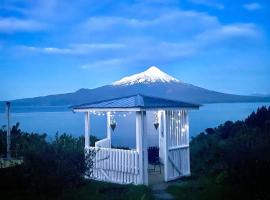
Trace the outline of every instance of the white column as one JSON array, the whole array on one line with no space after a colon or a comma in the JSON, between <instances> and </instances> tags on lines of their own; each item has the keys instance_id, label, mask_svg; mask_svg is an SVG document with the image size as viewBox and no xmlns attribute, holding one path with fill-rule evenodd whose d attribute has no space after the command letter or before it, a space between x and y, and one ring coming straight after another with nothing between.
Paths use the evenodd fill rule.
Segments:
<instances>
[{"instance_id":1,"label":"white column","mask_svg":"<svg viewBox=\"0 0 270 200\"><path fill-rule=\"evenodd\" d=\"M139 184L143 184L148 185L148 159L147 144L145 120L146 120L146 112L137 111L136 114L136 149L139 155Z\"/></svg>"},{"instance_id":2,"label":"white column","mask_svg":"<svg viewBox=\"0 0 270 200\"><path fill-rule=\"evenodd\" d=\"M85 148L90 147L90 119L89 112L85 112Z\"/></svg>"},{"instance_id":3,"label":"white column","mask_svg":"<svg viewBox=\"0 0 270 200\"><path fill-rule=\"evenodd\" d=\"M159 132L158 130L159 136L159 156L160 162L164 164L164 162L163 157L164 159L163 150L163 139L162 134L163 128L162 117L161 119L162 115L162 111L158 111L158 120L159 126L158 128Z\"/></svg>"},{"instance_id":4,"label":"white column","mask_svg":"<svg viewBox=\"0 0 270 200\"><path fill-rule=\"evenodd\" d=\"M109 146L111 147L111 129L110 125L111 121L111 112L107 112L107 139L109 139L110 141L110 145Z\"/></svg>"},{"instance_id":5,"label":"white column","mask_svg":"<svg viewBox=\"0 0 270 200\"><path fill-rule=\"evenodd\" d=\"M138 184L143 184L143 153L142 136L142 113L138 111L136 113L136 149L139 155L139 179Z\"/></svg>"},{"instance_id":6,"label":"white column","mask_svg":"<svg viewBox=\"0 0 270 200\"><path fill-rule=\"evenodd\" d=\"M164 133L164 179L166 183L168 180L168 146L167 148L168 143L167 140L168 142L167 130L167 126L170 125L166 123L168 123L167 117L168 113L168 111L164 111L163 117Z\"/></svg>"},{"instance_id":7,"label":"white column","mask_svg":"<svg viewBox=\"0 0 270 200\"><path fill-rule=\"evenodd\" d=\"M148 185L148 152L147 131L146 132L147 128L146 117L146 113L144 110L142 113L142 126L143 124L142 128L143 128L142 134L143 150L143 166L144 180L143 184L146 185Z\"/></svg>"},{"instance_id":8,"label":"white column","mask_svg":"<svg viewBox=\"0 0 270 200\"><path fill-rule=\"evenodd\" d=\"M167 123L165 121L165 111L163 110L158 112L160 112L159 120L160 126L160 147L159 145L160 151L160 160L164 166L165 150L165 141L166 137L165 136L166 126L163 124Z\"/></svg>"}]
</instances>

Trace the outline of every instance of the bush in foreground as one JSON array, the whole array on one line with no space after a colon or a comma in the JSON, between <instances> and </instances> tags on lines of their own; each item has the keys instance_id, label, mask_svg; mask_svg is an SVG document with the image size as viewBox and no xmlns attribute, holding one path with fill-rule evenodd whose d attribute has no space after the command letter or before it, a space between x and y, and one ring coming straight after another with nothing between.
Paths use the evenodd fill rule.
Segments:
<instances>
[{"instance_id":1,"label":"bush in foreground","mask_svg":"<svg viewBox=\"0 0 270 200\"><path fill-rule=\"evenodd\" d=\"M71 188L75 188L83 184L83 176L86 169L84 158L84 138L82 137L76 138L70 135L64 134L60 135L56 134L54 140L50 142L46 141L46 134L41 135L33 133L29 134L30 133L22 132L19 128L19 124L17 124L12 128L11 135L11 142L12 156L18 156L23 157L23 164L17 166L4 169L0 169L0 190L2 190L1 195L21 191L30 191L33 193L40 194L41 197L49 195L60 195L62 191ZM2 130L0 132L1 145L5 143L6 132ZM95 142L96 138L91 138L91 143ZM3 148L1 148L2 154L5 153Z\"/></svg>"},{"instance_id":2,"label":"bush in foreground","mask_svg":"<svg viewBox=\"0 0 270 200\"><path fill-rule=\"evenodd\" d=\"M270 199L269 187L270 169L270 108L262 107L242 121L238 121L234 122L228 121L216 128L208 128L204 132L193 138L190 145L191 161L191 171L195 179L187 181L186 183L178 186L173 186L168 189L171 193L182 199L184 194L189 194L187 199L249 199Z\"/></svg>"}]
</instances>

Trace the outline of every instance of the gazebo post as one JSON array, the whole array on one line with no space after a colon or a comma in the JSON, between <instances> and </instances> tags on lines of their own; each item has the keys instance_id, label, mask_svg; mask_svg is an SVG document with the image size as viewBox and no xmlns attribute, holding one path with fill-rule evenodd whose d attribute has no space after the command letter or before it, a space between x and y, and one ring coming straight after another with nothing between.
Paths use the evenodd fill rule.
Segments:
<instances>
[{"instance_id":1,"label":"gazebo post","mask_svg":"<svg viewBox=\"0 0 270 200\"><path fill-rule=\"evenodd\" d=\"M163 115L163 119L164 133L163 132L164 136L164 147L163 145L164 151L164 181L167 182L168 180L168 174L167 176L168 168L167 170L168 166L168 150L167 143L168 145L167 128L168 124L166 123L168 122L167 117L167 111L165 110Z\"/></svg>"},{"instance_id":2,"label":"gazebo post","mask_svg":"<svg viewBox=\"0 0 270 200\"><path fill-rule=\"evenodd\" d=\"M147 135L147 131L146 127L147 123L146 122L146 111L143 111L142 114L142 126L143 124L142 128L143 128L142 134L143 150L143 170L144 176L143 174L144 178L144 185L148 185L148 150Z\"/></svg>"},{"instance_id":3,"label":"gazebo post","mask_svg":"<svg viewBox=\"0 0 270 200\"><path fill-rule=\"evenodd\" d=\"M145 133L145 122L146 112L144 111L137 111L136 114L136 149L139 155L139 184L143 184L148 185L148 169L147 171L148 165L148 160L147 145L147 141Z\"/></svg>"},{"instance_id":4,"label":"gazebo post","mask_svg":"<svg viewBox=\"0 0 270 200\"><path fill-rule=\"evenodd\" d=\"M107 139L109 139L109 144L110 142L109 146L111 147L111 129L110 125L111 121L111 112L107 112Z\"/></svg>"},{"instance_id":5,"label":"gazebo post","mask_svg":"<svg viewBox=\"0 0 270 200\"><path fill-rule=\"evenodd\" d=\"M140 111L137 111L136 114L136 149L139 155L139 179L138 184L143 184L143 175L142 171L143 167L143 160L142 153L143 155L142 146L143 148L142 143L142 115Z\"/></svg>"},{"instance_id":6,"label":"gazebo post","mask_svg":"<svg viewBox=\"0 0 270 200\"><path fill-rule=\"evenodd\" d=\"M90 119L89 112L85 112L85 148L91 147L90 146Z\"/></svg>"}]
</instances>

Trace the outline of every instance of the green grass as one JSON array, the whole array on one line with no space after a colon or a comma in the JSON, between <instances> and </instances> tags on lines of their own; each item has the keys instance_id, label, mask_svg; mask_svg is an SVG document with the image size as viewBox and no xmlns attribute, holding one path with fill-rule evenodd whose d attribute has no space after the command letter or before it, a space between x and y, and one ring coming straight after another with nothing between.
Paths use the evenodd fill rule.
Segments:
<instances>
[{"instance_id":1,"label":"green grass","mask_svg":"<svg viewBox=\"0 0 270 200\"><path fill-rule=\"evenodd\" d=\"M185 179L173 184L167 188L167 191L173 195L176 199L183 200L183 199L188 200L214 200L218 199L220 200L237 199L236 194L232 190L232 189L228 183L224 180L220 180L220 176L215 177L211 177L201 176L203 177L199 177L195 178L193 177Z\"/></svg>"},{"instance_id":2,"label":"green grass","mask_svg":"<svg viewBox=\"0 0 270 200\"><path fill-rule=\"evenodd\" d=\"M57 192L43 190L42 192L36 192L29 190L16 190L8 191L10 190L1 191L1 195L4 199L15 200L37 200L35 199L44 200L48 199L53 200L153 200L153 197L150 188L142 185L138 186L130 185L123 185L107 183L94 181L90 181L86 183L75 189L64 190L61 194Z\"/></svg>"},{"instance_id":3,"label":"green grass","mask_svg":"<svg viewBox=\"0 0 270 200\"><path fill-rule=\"evenodd\" d=\"M152 200L153 198L151 192L151 191L147 186L122 185L106 183L100 182L92 181L87 184L77 189L68 192L61 197L62 199L71 200L76 200L78 199L83 200L87 200L89 199L94 200L98 199L99 200L132 200Z\"/></svg>"}]
</instances>

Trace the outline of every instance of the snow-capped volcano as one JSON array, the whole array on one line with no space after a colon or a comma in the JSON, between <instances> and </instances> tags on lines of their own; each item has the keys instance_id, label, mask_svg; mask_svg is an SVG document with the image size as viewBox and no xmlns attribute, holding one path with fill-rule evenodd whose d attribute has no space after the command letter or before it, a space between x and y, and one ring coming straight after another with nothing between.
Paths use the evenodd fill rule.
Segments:
<instances>
[{"instance_id":1,"label":"snow-capped volcano","mask_svg":"<svg viewBox=\"0 0 270 200\"><path fill-rule=\"evenodd\" d=\"M23 106L67 106L99 101L102 100L116 98L140 93L146 95L183 101L197 103L221 103L244 102L270 102L270 97L243 96L223 93L213 91L196 86L188 83L184 83L163 72L156 67L152 66L144 72L125 77L120 80L108 85L92 89L81 89L75 92L71 93L51 95L47 96L23 99L20 99L12 101L12 105ZM3 104L6 102L0 102Z\"/></svg>"},{"instance_id":2,"label":"snow-capped volcano","mask_svg":"<svg viewBox=\"0 0 270 200\"><path fill-rule=\"evenodd\" d=\"M140 73L125 77L118 81L112 83L112 85L132 85L140 83L153 83L160 82L164 83L173 82L180 82L180 81L164 72L163 72L155 66L152 66L145 71Z\"/></svg>"}]
</instances>

